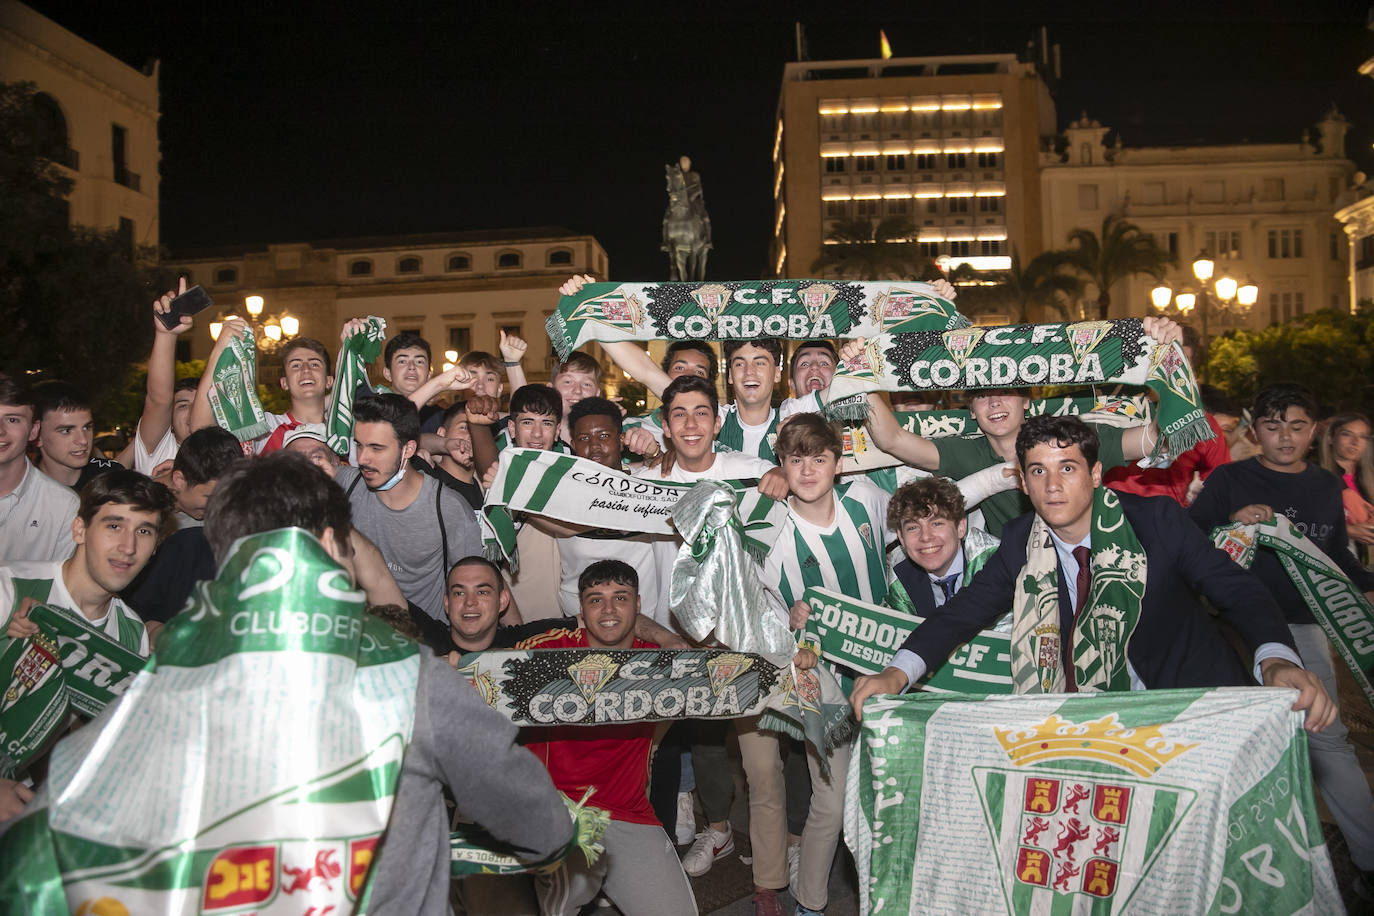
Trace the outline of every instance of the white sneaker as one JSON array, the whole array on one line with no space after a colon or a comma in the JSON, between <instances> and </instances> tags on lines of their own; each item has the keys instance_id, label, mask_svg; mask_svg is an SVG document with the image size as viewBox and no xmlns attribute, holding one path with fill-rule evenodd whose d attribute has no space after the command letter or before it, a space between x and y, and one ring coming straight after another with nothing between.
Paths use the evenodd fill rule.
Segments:
<instances>
[{"instance_id":1,"label":"white sneaker","mask_svg":"<svg viewBox=\"0 0 1374 916\"><path fill-rule=\"evenodd\" d=\"M734 852L733 832L728 831L717 831L708 826L701 832L696 834L696 841L691 848L682 859L683 868L689 876L696 877L706 874L712 866L715 860Z\"/></svg>"},{"instance_id":2,"label":"white sneaker","mask_svg":"<svg viewBox=\"0 0 1374 916\"><path fill-rule=\"evenodd\" d=\"M786 852L786 857L789 879L789 891L795 899L796 894L795 890L799 873L801 848L800 844L788 845Z\"/></svg>"},{"instance_id":3,"label":"white sneaker","mask_svg":"<svg viewBox=\"0 0 1374 916\"><path fill-rule=\"evenodd\" d=\"M695 835L695 817L694 813L692 795L690 791L678 793L675 832L675 838L677 845L684 845L692 842Z\"/></svg>"}]
</instances>

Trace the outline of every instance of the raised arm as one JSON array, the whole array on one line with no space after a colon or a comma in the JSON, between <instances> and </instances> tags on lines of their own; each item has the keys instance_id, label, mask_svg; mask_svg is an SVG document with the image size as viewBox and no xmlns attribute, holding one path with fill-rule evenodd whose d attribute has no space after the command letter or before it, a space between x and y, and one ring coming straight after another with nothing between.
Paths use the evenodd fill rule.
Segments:
<instances>
[{"instance_id":1,"label":"raised arm","mask_svg":"<svg viewBox=\"0 0 1374 916\"><path fill-rule=\"evenodd\" d=\"M177 336L192 328L192 317L183 315L178 326L169 331L156 316L169 310L171 301L186 291L186 281L184 276L180 279L176 293L167 293L153 304L154 340L148 366L144 407L138 423L139 437L147 450L155 449L171 425L175 380L175 353Z\"/></svg>"},{"instance_id":2,"label":"raised arm","mask_svg":"<svg viewBox=\"0 0 1374 916\"><path fill-rule=\"evenodd\" d=\"M868 396L869 411L866 425L875 444L883 451L912 466L930 471L938 469L940 462L939 452L934 442L902 428L884 398L871 392Z\"/></svg>"},{"instance_id":3,"label":"raised arm","mask_svg":"<svg viewBox=\"0 0 1374 916\"><path fill-rule=\"evenodd\" d=\"M629 341L598 342L602 349L620 369L644 385L656 397L660 397L670 380L662 368L655 364L642 347ZM589 275L575 275L559 287L559 295L564 296L574 295L590 282L595 282L595 278Z\"/></svg>"},{"instance_id":4,"label":"raised arm","mask_svg":"<svg viewBox=\"0 0 1374 916\"><path fill-rule=\"evenodd\" d=\"M219 358L235 336L244 337L252 334L243 318L230 317L223 322L220 334L206 362L206 369L202 376L191 408L190 423L190 431L216 425L208 395L214 381L214 368Z\"/></svg>"},{"instance_id":5,"label":"raised arm","mask_svg":"<svg viewBox=\"0 0 1374 916\"><path fill-rule=\"evenodd\" d=\"M1153 452L1160 436L1156 420L1152 420L1149 424L1125 430L1122 436L1122 451L1124 459L1129 463L1145 457ZM1154 316L1146 316L1142 322L1145 333L1163 346L1182 339L1181 327L1171 319Z\"/></svg>"},{"instance_id":6,"label":"raised arm","mask_svg":"<svg viewBox=\"0 0 1374 916\"><path fill-rule=\"evenodd\" d=\"M408 397L418 410L422 409L435 397L445 392L472 389L473 377L467 370L455 364L452 368L430 378Z\"/></svg>"},{"instance_id":7,"label":"raised arm","mask_svg":"<svg viewBox=\"0 0 1374 916\"><path fill-rule=\"evenodd\" d=\"M527 381L522 365L522 361L528 345L523 339L515 335L509 335L501 329L499 340L499 347L510 391L514 391L526 385Z\"/></svg>"},{"instance_id":8,"label":"raised arm","mask_svg":"<svg viewBox=\"0 0 1374 916\"><path fill-rule=\"evenodd\" d=\"M499 451L496 445L493 425L500 417L499 403L495 398L480 396L469 399L466 403L465 409L472 446L475 470L479 479L484 479L489 469L495 465L499 458Z\"/></svg>"}]
</instances>

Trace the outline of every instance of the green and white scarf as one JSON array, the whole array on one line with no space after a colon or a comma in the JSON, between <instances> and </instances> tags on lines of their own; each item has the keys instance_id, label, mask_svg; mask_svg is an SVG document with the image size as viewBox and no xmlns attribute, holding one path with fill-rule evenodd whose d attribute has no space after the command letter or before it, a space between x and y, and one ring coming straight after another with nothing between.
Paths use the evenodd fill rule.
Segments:
<instances>
[{"instance_id":1,"label":"green and white scarf","mask_svg":"<svg viewBox=\"0 0 1374 916\"><path fill-rule=\"evenodd\" d=\"M597 726L692 719L729 719L764 715L769 729L785 722L787 732L812 743L823 757L852 734L854 724L847 702L831 674L822 668L798 669L792 666L790 653L784 662L734 648L691 650L575 648L472 652L461 657L459 669L491 707L518 726Z\"/></svg>"},{"instance_id":2,"label":"green and white scarf","mask_svg":"<svg viewBox=\"0 0 1374 916\"><path fill-rule=\"evenodd\" d=\"M1059 416L1076 415L1088 422L1117 426L1137 425L1150 422L1153 416L1153 408L1148 398L1140 396L1099 395L1094 397L1061 397L1033 400L1027 405L1027 417L1044 415ZM970 412L964 409L894 412L900 428L927 439L947 438L975 434L980 431ZM846 427L842 431L843 452L840 468L841 473L860 472L901 465L900 460L884 452L874 444L863 426Z\"/></svg>"},{"instance_id":3,"label":"green and white scarf","mask_svg":"<svg viewBox=\"0 0 1374 916\"><path fill-rule=\"evenodd\" d=\"M543 450L510 447L501 451L496 477L486 495L481 518L485 555L494 560L504 559L518 569L516 543L519 527L511 513L523 512L602 529L666 536L678 533L671 521L674 506L693 485L638 477L575 456ZM765 556L778 536L786 516L785 506L759 494L756 488L736 481L726 482L744 520L744 546L755 557Z\"/></svg>"},{"instance_id":4,"label":"green and white scarf","mask_svg":"<svg viewBox=\"0 0 1374 916\"><path fill-rule=\"evenodd\" d=\"M1212 532L1213 541L1243 567L1249 568L1253 563L1256 547L1274 551L1294 586L1340 656L1346 664L1367 700L1374 706L1374 609L1361 590L1357 588L1332 560L1282 515L1277 515L1269 521L1253 525L1235 524L1219 527Z\"/></svg>"},{"instance_id":5,"label":"green and white scarf","mask_svg":"<svg viewBox=\"0 0 1374 916\"><path fill-rule=\"evenodd\" d=\"M366 912L374 851L389 819L404 751L411 734L420 658L416 645L364 611L365 598L314 537L297 528L247 536L234 544L215 580L198 584L186 608L166 625L153 660L100 719L60 740L50 756L49 777L26 812L0 839L0 900L25 901L33 913L90 911L89 901L108 897L133 914L251 909L260 913L286 892L294 911ZM130 778L132 761L157 778ZM330 880L299 880L314 873Z\"/></svg>"},{"instance_id":6,"label":"green and white scarf","mask_svg":"<svg viewBox=\"0 0 1374 916\"><path fill-rule=\"evenodd\" d=\"M877 390L929 390L1005 388L1027 388L1040 385L1094 385L1116 383L1147 387L1158 396L1157 421L1161 435L1160 447L1176 455L1212 437L1192 370L1177 343L1162 346L1145 334L1140 318L1056 324L980 327L883 335L868 341L859 356L839 365L829 389L826 413L838 419L857 419L867 415L866 400L858 395Z\"/></svg>"},{"instance_id":7,"label":"green and white scarf","mask_svg":"<svg viewBox=\"0 0 1374 916\"><path fill-rule=\"evenodd\" d=\"M271 427L256 393L257 378L256 347L251 331L246 337L234 336L211 369L213 382L208 392L208 399L217 425L233 433L240 442L251 441L267 433Z\"/></svg>"},{"instance_id":8,"label":"green and white scarf","mask_svg":"<svg viewBox=\"0 0 1374 916\"><path fill-rule=\"evenodd\" d=\"M752 340L760 338L810 339L854 338L921 330L941 330L968 326L969 321L928 284L919 282L852 282L836 280L780 280L691 283L589 283L572 296L563 296L545 326L561 360L588 342L675 340Z\"/></svg>"},{"instance_id":9,"label":"green and white scarf","mask_svg":"<svg viewBox=\"0 0 1374 916\"><path fill-rule=\"evenodd\" d=\"M548 873L560 867L564 859L574 851L580 851L589 865L594 864L604 852L603 838L610 822L609 811L587 805L595 791L589 788L580 801L575 802L560 793L574 825L573 835L567 846L540 860L531 862L521 858L518 850L499 840L478 824L469 822L456 823L450 837L450 869L452 877L459 878L477 874L498 875L528 873Z\"/></svg>"},{"instance_id":10,"label":"green and white scarf","mask_svg":"<svg viewBox=\"0 0 1374 916\"><path fill-rule=\"evenodd\" d=\"M336 362L333 387L330 393L324 417L328 446L339 455L348 455L354 425L353 406L356 390L367 378L367 366L377 359L381 353L386 331L386 322L381 317L369 316L364 327L354 332L342 343Z\"/></svg>"},{"instance_id":11,"label":"green and white scarf","mask_svg":"<svg viewBox=\"0 0 1374 916\"><path fill-rule=\"evenodd\" d=\"M1113 490L1099 486L1094 490L1091 521L1092 579L1086 606L1078 608L1072 630L1072 656L1077 687L1082 692L1130 690L1126 650L1140 614L1146 579L1147 558ZM1027 558L1015 588L1012 635L1012 676L1016 693L1062 693L1067 683L1062 660L1058 588L1059 562L1048 524L1037 514L1027 539Z\"/></svg>"},{"instance_id":12,"label":"green and white scarf","mask_svg":"<svg viewBox=\"0 0 1374 916\"><path fill-rule=\"evenodd\" d=\"M868 675L881 673L909 634L924 621L921 617L884 606L860 602L840 593L809 586L803 595L811 611L807 626L807 640L813 640L823 659L859 674ZM925 691L979 694L1011 694L1009 633L985 629L951 653L948 660L928 673L919 686Z\"/></svg>"}]
</instances>

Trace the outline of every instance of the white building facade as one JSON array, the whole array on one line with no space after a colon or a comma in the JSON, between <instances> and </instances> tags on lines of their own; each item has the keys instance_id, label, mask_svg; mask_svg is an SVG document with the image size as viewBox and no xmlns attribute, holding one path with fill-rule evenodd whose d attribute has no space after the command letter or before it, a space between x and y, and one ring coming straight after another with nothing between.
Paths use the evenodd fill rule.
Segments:
<instances>
[{"instance_id":1,"label":"white building facade","mask_svg":"<svg viewBox=\"0 0 1374 916\"><path fill-rule=\"evenodd\" d=\"M548 381L554 358L543 323L558 303L557 287L573 273L607 278L607 253L594 237L554 226L523 229L318 241L189 253L165 261L167 267L188 274L188 283L199 284L214 298L214 305L196 325L189 350L181 358L206 358L212 346L208 325L215 317L246 316L245 298L263 297L262 325L289 314L299 322L299 335L320 339L333 354L337 352L339 327L351 317L377 316L386 319L388 338L403 330L418 332L431 344L436 370L446 350L497 352L500 330L518 335L529 343L524 366L531 381Z\"/></svg>"},{"instance_id":2,"label":"white building facade","mask_svg":"<svg viewBox=\"0 0 1374 916\"><path fill-rule=\"evenodd\" d=\"M74 183L68 201L71 224L121 230L140 246L159 244L159 168L161 157L157 129L160 112L159 79L156 61L143 70L133 68L15 0L0 0L0 82L34 82L38 91L34 101L40 151L59 166Z\"/></svg>"},{"instance_id":3,"label":"white building facade","mask_svg":"<svg viewBox=\"0 0 1374 916\"><path fill-rule=\"evenodd\" d=\"M1261 328L1322 309L1350 310L1353 304L1346 275L1347 245L1333 210L1351 182L1356 166L1345 157L1346 120L1333 109L1318 125L1314 136L1305 131L1292 144L1242 144L1170 147L1131 147L1105 141L1110 129L1084 115L1067 128L1063 153L1044 153L1040 159L1045 247L1066 248L1069 231L1081 227L1099 233L1106 214L1121 215L1178 258L1178 266L1166 278L1176 291L1199 290L1190 265L1201 252L1215 260L1215 279L1225 276L1259 285L1259 299L1246 317L1212 307L1209 335L1237 327ZM1111 292L1112 317L1150 315L1153 278L1138 276L1118 282Z\"/></svg>"}]
</instances>

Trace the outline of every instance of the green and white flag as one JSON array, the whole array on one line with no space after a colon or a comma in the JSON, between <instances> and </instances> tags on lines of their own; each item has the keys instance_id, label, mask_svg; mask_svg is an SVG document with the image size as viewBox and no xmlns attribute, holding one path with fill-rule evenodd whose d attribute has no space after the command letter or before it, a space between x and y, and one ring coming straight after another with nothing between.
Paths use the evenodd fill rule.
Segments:
<instances>
[{"instance_id":1,"label":"green and white flag","mask_svg":"<svg viewBox=\"0 0 1374 916\"><path fill-rule=\"evenodd\" d=\"M1256 547L1274 551L1297 591L1350 671L1368 701L1374 704L1374 609L1364 594L1325 553L1281 515L1276 515L1272 520L1254 525L1235 524L1219 527L1212 532L1212 541L1245 568L1252 566Z\"/></svg>"},{"instance_id":2,"label":"green and white flag","mask_svg":"<svg viewBox=\"0 0 1374 916\"><path fill-rule=\"evenodd\" d=\"M1145 334L1140 318L1056 324L971 327L883 335L867 341L860 355L839 365L829 389L826 413L840 419L857 419L866 415L867 405L861 394L877 390L923 390L1025 388L1042 385L1091 385L1117 383L1147 387L1159 397L1156 416L1162 439L1170 453L1177 454L1212 436L1191 368L1177 343L1162 346Z\"/></svg>"},{"instance_id":3,"label":"green and white flag","mask_svg":"<svg viewBox=\"0 0 1374 916\"><path fill-rule=\"evenodd\" d=\"M511 513L523 512L602 529L668 536L677 534L671 518L675 505L693 485L638 477L585 459L546 450L509 447L501 451L496 477L486 496L481 518L485 553L492 559L503 558L515 565L518 528ZM736 497L747 549L758 556L764 555L776 539L786 516L786 506L760 495L755 487L736 481L727 483Z\"/></svg>"},{"instance_id":4,"label":"green and white flag","mask_svg":"<svg viewBox=\"0 0 1374 916\"><path fill-rule=\"evenodd\" d=\"M334 374L334 384L329 395L325 416L325 424L329 448L339 455L348 455L354 422L352 409L356 390L367 379L367 366L377 359L382 350L386 332L386 321L380 317L369 316L364 327L354 332L342 343L337 359Z\"/></svg>"},{"instance_id":5,"label":"green and white flag","mask_svg":"<svg viewBox=\"0 0 1374 916\"><path fill-rule=\"evenodd\" d=\"M235 544L215 580L198 584L188 607L165 626L152 664L138 674L120 699L95 721L58 742L50 757L49 776L26 812L0 839L0 901L23 901L31 913L242 914L364 913L367 907L371 861L391 810L405 746L410 737L420 659L416 645L364 611L365 598L314 537L297 528L247 536Z\"/></svg>"},{"instance_id":6,"label":"green and white flag","mask_svg":"<svg viewBox=\"0 0 1374 916\"><path fill-rule=\"evenodd\" d=\"M123 692L148 661L61 608L38 605L31 608L28 619L39 627L39 633L30 639L11 640L0 655L0 677L8 683L0 703L0 777L12 777L45 748L67 722L69 709L89 718L98 715L117 696Z\"/></svg>"},{"instance_id":7,"label":"green and white flag","mask_svg":"<svg viewBox=\"0 0 1374 916\"><path fill-rule=\"evenodd\" d=\"M648 283L589 283L572 296L563 296L545 326L561 360L588 342L671 340L749 340L761 338L820 339L871 337L881 334L966 327L969 323L950 302L939 295L931 285L920 282L854 282L835 280L778 280Z\"/></svg>"},{"instance_id":8,"label":"green and white flag","mask_svg":"<svg viewBox=\"0 0 1374 916\"><path fill-rule=\"evenodd\" d=\"M256 390L257 379L256 346L250 330L246 337L233 336L229 344L222 352L215 365L207 370L212 372L213 383L208 392L208 399L217 425L233 433L240 442L252 441L269 431L269 422L258 398Z\"/></svg>"},{"instance_id":9,"label":"green and white flag","mask_svg":"<svg viewBox=\"0 0 1374 916\"><path fill-rule=\"evenodd\" d=\"M812 610L806 628L808 636L816 635L823 659L865 675L881 673L910 633L923 620L888 607L861 602L822 588L808 587L803 597ZM932 671L920 685L921 689L939 693L1012 694L1009 633L984 630L951 653L947 662Z\"/></svg>"},{"instance_id":10,"label":"green and white flag","mask_svg":"<svg viewBox=\"0 0 1374 916\"><path fill-rule=\"evenodd\" d=\"M560 793L574 825L573 834L567 846L538 861L531 862L521 857L521 851L497 839L480 825L472 822L457 822L450 836L450 873L455 879L477 874L497 875L532 873L546 873L557 869L568 855L579 850L589 864L594 864L604 851L603 839L609 824L609 812L589 805L595 789L589 788L578 803Z\"/></svg>"},{"instance_id":11,"label":"green and white flag","mask_svg":"<svg viewBox=\"0 0 1374 916\"><path fill-rule=\"evenodd\" d=\"M1291 710L1297 691L1262 687L972 698L917 694L871 698L865 705L858 747L846 784L845 839L856 857L863 914L1047 914L1142 914L1336 914L1344 911L1316 812L1302 715Z\"/></svg>"}]
</instances>

